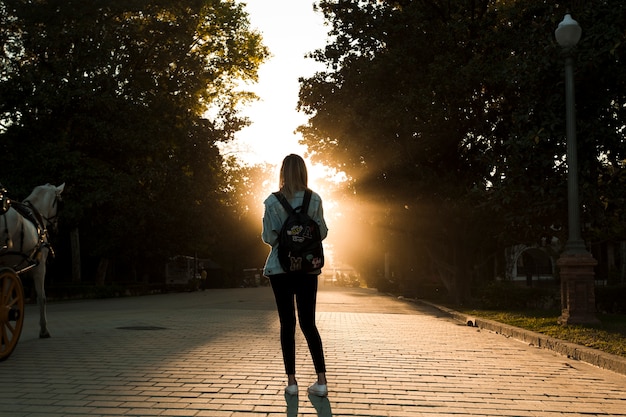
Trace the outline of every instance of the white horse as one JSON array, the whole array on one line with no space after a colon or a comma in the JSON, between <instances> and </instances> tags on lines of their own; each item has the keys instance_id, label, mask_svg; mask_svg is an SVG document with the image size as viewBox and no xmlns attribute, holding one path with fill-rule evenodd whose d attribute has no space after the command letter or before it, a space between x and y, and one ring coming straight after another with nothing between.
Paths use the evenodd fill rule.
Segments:
<instances>
[{"instance_id":1,"label":"white horse","mask_svg":"<svg viewBox=\"0 0 626 417\"><path fill-rule=\"evenodd\" d=\"M65 183L59 186L48 184L36 187L28 197L20 203L13 201L0 208L0 266L7 266L12 268L19 274L29 272L33 276L40 316L40 338L49 338L50 334L47 328L46 309L46 298L44 284L47 257L52 250L49 243L48 229L57 229L57 214L58 206Z\"/></svg>"}]
</instances>

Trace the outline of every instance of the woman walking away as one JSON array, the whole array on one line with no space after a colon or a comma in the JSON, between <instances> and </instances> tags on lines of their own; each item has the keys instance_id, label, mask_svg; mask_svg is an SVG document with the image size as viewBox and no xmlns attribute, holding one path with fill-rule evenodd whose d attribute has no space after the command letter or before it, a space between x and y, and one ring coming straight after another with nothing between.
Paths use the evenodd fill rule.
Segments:
<instances>
[{"instance_id":1,"label":"woman walking away","mask_svg":"<svg viewBox=\"0 0 626 417\"><path fill-rule=\"evenodd\" d=\"M269 278L275 297L280 323L280 339L287 381L286 394L298 395L295 365L296 361L295 342L296 320L296 304L300 327L306 339L317 375L317 381L308 388L308 394L324 397L328 395L325 362L321 338L315 323L316 299L320 269L315 269L309 272L294 271L286 271L281 265L278 254L279 238L281 229L289 214L276 194L271 194L264 202L264 210L262 240L272 247L264 268L264 275ZM323 216L322 200L318 194L307 189L308 176L304 160L299 155L291 154L284 158L281 168L279 182L280 192L293 208L302 207L306 191L311 193L307 214L318 224L321 240L327 236L328 229Z\"/></svg>"}]
</instances>

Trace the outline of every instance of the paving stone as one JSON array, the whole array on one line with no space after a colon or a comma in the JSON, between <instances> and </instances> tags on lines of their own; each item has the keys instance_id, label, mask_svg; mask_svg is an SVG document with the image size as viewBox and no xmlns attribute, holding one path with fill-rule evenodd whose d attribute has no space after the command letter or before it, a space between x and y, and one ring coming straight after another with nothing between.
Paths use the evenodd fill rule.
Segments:
<instances>
[{"instance_id":1,"label":"paving stone","mask_svg":"<svg viewBox=\"0 0 626 417\"><path fill-rule=\"evenodd\" d=\"M39 340L35 306L28 305L22 336L13 355L0 365L0 417L104 416L189 416L198 417L355 416L364 417L519 416L542 417L597 416L626 416L626 376L482 328L470 327L456 316L433 306L390 297L369 289L348 289L320 286L317 319L326 355L330 393L328 399L309 398L305 388L314 381L315 374L302 333L297 333L299 396L291 399L283 393L285 382L279 338L279 325L271 291L268 287L218 290L128 298L49 303L48 314L52 338Z\"/></svg>"}]
</instances>

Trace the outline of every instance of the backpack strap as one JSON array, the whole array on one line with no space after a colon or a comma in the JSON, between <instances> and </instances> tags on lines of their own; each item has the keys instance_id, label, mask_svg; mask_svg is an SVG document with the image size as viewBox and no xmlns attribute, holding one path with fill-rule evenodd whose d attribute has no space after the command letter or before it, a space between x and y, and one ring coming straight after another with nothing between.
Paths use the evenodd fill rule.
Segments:
<instances>
[{"instance_id":1,"label":"backpack strap","mask_svg":"<svg viewBox=\"0 0 626 417\"><path fill-rule=\"evenodd\" d=\"M278 200L288 213L290 213L294 211L294 210L289 203L282 193L278 192L273 192L273 194Z\"/></svg>"},{"instance_id":2,"label":"backpack strap","mask_svg":"<svg viewBox=\"0 0 626 417\"><path fill-rule=\"evenodd\" d=\"M308 188L306 188L305 191L301 212L305 214L308 214L308 210L310 202L312 195L312 191Z\"/></svg>"},{"instance_id":3,"label":"backpack strap","mask_svg":"<svg viewBox=\"0 0 626 417\"><path fill-rule=\"evenodd\" d=\"M306 187L302 206L298 207L302 213L308 214L308 209L312 195L312 190ZM272 194L276 197L281 204L287 211L289 213L293 212L297 210L292 207L284 196L281 192L273 192Z\"/></svg>"}]
</instances>

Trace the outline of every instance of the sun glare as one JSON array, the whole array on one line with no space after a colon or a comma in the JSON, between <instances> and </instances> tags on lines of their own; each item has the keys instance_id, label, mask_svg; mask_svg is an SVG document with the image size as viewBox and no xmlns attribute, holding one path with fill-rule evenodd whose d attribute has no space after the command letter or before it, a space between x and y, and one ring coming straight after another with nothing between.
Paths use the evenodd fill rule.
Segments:
<instances>
[{"instance_id":1,"label":"sun glare","mask_svg":"<svg viewBox=\"0 0 626 417\"><path fill-rule=\"evenodd\" d=\"M220 145L220 150L224 156L234 156L246 166L260 165L264 171L268 168L267 178L261 179L254 188L254 211L262 216L263 202L271 192L278 190L280 164L286 155L294 153L304 157L308 171L308 186L323 198L324 216L330 230L328 238L324 243L325 251L328 259L326 271L331 275L340 267L335 258L346 258L340 254L344 249L354 247L354 234L360 232L346 220L354 202L347 186L351 180L346 174L319 163L313 163L306 155L307 148L300 143L302 136L296 132L297 127L307 123L308 116L297 111L300 77L309 77L325 69L324 65L306 57L308 53L325 46L328 38L328 28L324 23L323 15L313 9L311 3L288 0L251 0L246 3L246 10L250 15L251 25L262 34L264 44L270 48L271 57L258 69L258 83L242 86L245 91L251 91L258 95L259 100L245 105L240 115L249 119L250 125L237 132L234 140Z\"/></svg>"},{"instance_id":2,"label":"sun glare","mask_svg":"<svg viewBox=\"0 0 626 417\"><path fill-rule=\"evenodd\" d=\"M316 189L322 191L330 184L336 185L347 181L347 177L345 173L341 172L322 164L315 164L307 160L307 166L309 177L309 188Z\"/></svg>"},{"instance_id":3,"label":"sun glare","mask_svg":"<svg viewBox=\"0 0 626 417\"><path fill-rule=\"evenodd\" d=\"M279 163L285 155L292 153L303 154L306 148L299 144L301 136L294 131L309 119L306 115L296 110L300 85L299 78L312 76L315 72L325 69L322 64L306 57L308 53L325 45L327 30L323 23L323 16L315 12L310 3L290 0L254 0L246 3L246 10L250 15L251 23L261 34L271 53L270 58L260 66L258 73L258 82L241 86L244 90L254 92L259 97L258 101L248 103L241 111L242 116L249 118L251 124L237 133L235 143L229 146L236 148L238 156L247 162L254 163Z\"/></svg>"}]
</instances>

